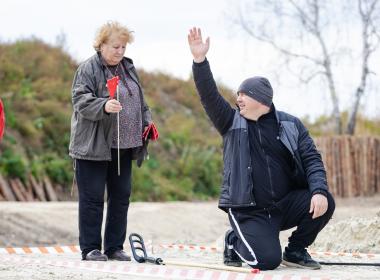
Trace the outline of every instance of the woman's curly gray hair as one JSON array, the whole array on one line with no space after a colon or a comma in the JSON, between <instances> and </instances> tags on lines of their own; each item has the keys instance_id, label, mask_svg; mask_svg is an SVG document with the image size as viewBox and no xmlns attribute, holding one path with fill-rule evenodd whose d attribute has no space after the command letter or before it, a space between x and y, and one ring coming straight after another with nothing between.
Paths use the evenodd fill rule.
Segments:
<instances>
[{"instance_id":1,"label":"woman's curly gray hair","mask_svg":"<svg viewBox=\"0 0 380 280\"><path fill-rule=\"evenodd\" d=\"M117 34L121 40L125 41L127 43L132 43L134 38L132 34L133 31L131 31L126 27L115 21L110 21L100 27L97 32L95 38L93 46L96 51L99 52L102 44L107 43L107 42L110 38L112 34Z\"/></svg>"}]
</instances>

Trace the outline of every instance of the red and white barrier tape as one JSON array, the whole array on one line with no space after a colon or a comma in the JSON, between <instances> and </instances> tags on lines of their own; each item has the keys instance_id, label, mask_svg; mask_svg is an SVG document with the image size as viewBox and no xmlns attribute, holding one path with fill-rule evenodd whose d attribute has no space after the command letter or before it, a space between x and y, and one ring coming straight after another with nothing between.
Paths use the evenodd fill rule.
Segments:
<instances>
[{"instance_id":1,"label":"red and white barrier tape","mask_svg":"<svg viewBox=\"0 0 380 280\"><path fill-rule=\"evenodd\" d=\"M73 253L80 253L81 251L79 247L80 246L55 246L53 247L27 247L13 248L15 247L0 248L0 255L3 254L52 254Z\"/></svg>"},{"instance_id":2,"label":"red and white barrier tape","mask_svg":"<svg viewBox=\"0 0 380 280\"><path fill-rule=\"evenodd\" d=\"M157 246L162 249L170 249L178 251L197 251L221 253L223 250L220 248L207 246L185 245L180 244L176 245L171 245L161 244ZM335 256L350 257L361 258L376 259L380 259L380 254L367 253L351 252L353 253L345 252L327 252L313 251L309 250L309 254L316 256Z\"/></svg>"},{"instance_id":3,"label":"red and white barrier tape","mask_svg":"<svg viewBox=\"0 0 380 280\"><path fill-rule=\"evenodd\" d=\"M249 274L224 271L218 271L194 269L180 269L167 266L159 266L144 264L117 264L101 262L69 261L45 260L26 259L26 258L10 256L4 257L0 257L1 262L8 262L26 264L49 265L67 268L72 268L83 269L100 272L113 273L151 277L169 279L180 279L203 280L284 280L334 280L331 278L326 278L291 275L278 275L264 273L256 274Z\"/></svg>"},{"instance_id":4,"label":"red and white barrier tape","mask_svg":"<svg viewBox=\"0 0 380 280\"><path fill-rule=\"evenodd\" d=\"M179 244L177 245L171 245L161 244L157 246L162 249L168 249L180 251L191 251L210 252L222 252L222 250L217 248L217 247L204 246L188 245Z\"/></svg>"},{"instance_id":5,"label":"red and white barrier tape","mask_svg":"<svg viewBox=\"0 0 380 280\"><path fill-rule=\"evenodd\" d=\"M73 246L65 246L43 247L24 247L16 248L14 247L0 248L0 255L3 254L52 254L75 253L80 253L80 249L79 246ZM210 246L184 245L182 244L174 245L161 244L156 246L152 247L156 249L161 249L181 251L209 252L217 253L221 253L223 251L219 248ZM309 253L314 256L327 257L331 256L346 257L360 258L367 259L380 259L380 254L367 253L351 252L353 253L345 252L327 252L313 251L309 250ZM149 243L146 247L150 247Z\"/></svg>"},{"instance_id":6,"label":"red and white barrier tape","mask_svg":"<svg viewBox=\"0 0 380 280\"><path fill-rule=\"evenodd\" d=\"M312 255L317 256L333 256L350 257L359 258L376 259L380 259L380 254L365 253L353 252L327 252L309 251L311 250L307 251Z\"/></svg>"},{"instance_id":7,"label":"red and white barrier tape","mask_svg":"<svg viewBox=\"0 0 380 280\"><path fill-rule=\"evenodd\" d=\"M0 248L0 255L3 254L52 254L75 253L80 253L80 249L79 246L56 246L52 247L24 247L16 248L14 247ZM158 249L174 250L179 251L211 252L216 253L221 253L222 251L220 248L208 246L186 245L180 244L176 245L158 244ZM380 254L367 253L351 252L353 253L345 252L329 252L309 251L310 254L314 256L329 257L329 256L348 257L360 258L373 259L380 259Z\"/></svg>"}]
</instances>

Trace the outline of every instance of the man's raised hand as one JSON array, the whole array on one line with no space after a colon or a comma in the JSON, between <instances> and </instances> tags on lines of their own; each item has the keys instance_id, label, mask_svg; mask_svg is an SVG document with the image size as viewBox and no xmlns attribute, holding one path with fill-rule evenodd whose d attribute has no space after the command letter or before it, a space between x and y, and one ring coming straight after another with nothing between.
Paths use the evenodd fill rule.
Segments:
<instances>
[{"instance_id":1,"label":"man's raised hand","mask_svg":"<svg viewBox=\"0 0 380 280\"><path fill-rule=\"evenodd\" d=\"M193 27L189 32L188 37L188 41L191 53L192 53L194 60L194 62L199 63L204 61L210 45L210 40L208 36L205 42L203 42L202 38L201 29L199 28Z\"/></svg>"}]
</instances>

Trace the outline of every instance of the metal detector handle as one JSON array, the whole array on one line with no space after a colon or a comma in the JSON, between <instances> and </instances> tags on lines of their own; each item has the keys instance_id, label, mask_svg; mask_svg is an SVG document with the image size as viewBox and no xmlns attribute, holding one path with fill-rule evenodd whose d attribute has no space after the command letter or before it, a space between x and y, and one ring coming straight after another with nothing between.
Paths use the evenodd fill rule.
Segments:
<instances>
[{"instance_id":1,"label":"metal detector handle","mask_svg":"<svg viewBox=\"0 0 380 280\"><path fill-rule=\"evenodd\" d=\"M163 260L160 258L148 257L146 251L146 250L142 236L136 233L132 233L131 235L130 233L129 239L133 256L136 261L140 263L148 262L153 264L162 265L163 265ZM142 252L142 256L141 253L139 256L138 252Z\"/></svg>"},{"instance_id":2,"label":"metal detector handle","mask_svg":"<svg viewBox=\"0 0 380 280\"><path fill-rule=\"evenodd\" d=\"M129 235L129 240L132 252L134 258L138 263L142 263L146 262L147 258L148 258L147 255L143 239L140 235L136 233L133 233ZM142 256L141 253L139 256L138 252L142 252Z\"/></svg>"}]
</instances>

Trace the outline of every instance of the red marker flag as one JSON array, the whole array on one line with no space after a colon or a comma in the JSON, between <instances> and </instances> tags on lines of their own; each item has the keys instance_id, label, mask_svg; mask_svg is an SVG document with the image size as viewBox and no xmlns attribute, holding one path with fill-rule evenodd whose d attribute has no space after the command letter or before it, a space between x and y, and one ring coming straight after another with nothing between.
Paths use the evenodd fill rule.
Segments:
<instances>
[{"instance_id":1,"label":"red marker flag","mask_svg":"<svg viewBox=\"0 0 380 280\"><path fill-rule=\"evenodd\" d=\"M108 80L107 81L107 87L109 91L110 95L110 99L114 99L115 94L119 80L119 76L116 76Z\"/></svg>"},{"instance_id":2,"label":"red marker flag","mask_svg":"<svg viewBox=\"0 0 380 280\"><path fill-rule=\"evenodd\" d=\"M2 102L0 98L0 141L1 141L4 134L5 126L5 116L4 107Z\"/></svg>"}]
</instances>

